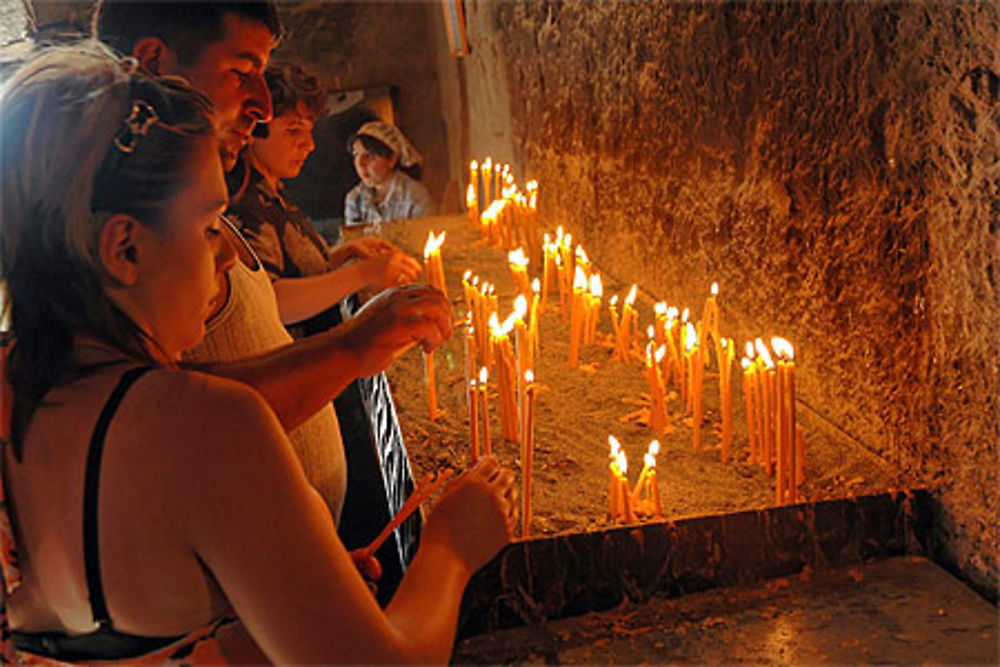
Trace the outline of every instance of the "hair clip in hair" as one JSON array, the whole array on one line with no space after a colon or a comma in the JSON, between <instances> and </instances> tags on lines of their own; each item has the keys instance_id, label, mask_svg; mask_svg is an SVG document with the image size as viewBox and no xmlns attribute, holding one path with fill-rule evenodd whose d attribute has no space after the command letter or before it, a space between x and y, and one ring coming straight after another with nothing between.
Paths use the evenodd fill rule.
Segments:
<instances>
[{"instance_id":1,"label":"hair clip in hair","mask_svg":"<svg viewBox=\"0 0 1000 667\"><path fill-rule=\"evenodd\" d=\"M132 102L132 107L129 117L125 119L124 126L117 134L114 139L115 146L124 153L129 154L135 150L137 137L146 135L150 127L157 122L159 118L152 106L143 100L137 100Z\"/></svg>"}]
</instances>

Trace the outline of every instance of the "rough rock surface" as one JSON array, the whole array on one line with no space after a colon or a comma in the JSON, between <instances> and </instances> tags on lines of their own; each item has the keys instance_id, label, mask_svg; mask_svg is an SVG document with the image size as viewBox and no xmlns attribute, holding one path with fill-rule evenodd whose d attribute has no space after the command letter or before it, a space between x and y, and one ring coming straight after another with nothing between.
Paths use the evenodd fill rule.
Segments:
<instances>
[{"instance_id":1,"label":"rough rock surface","mask_svg":"<svg viewBox=\"0 0 1000 667\"><path fill-rule=\"evenodd\" d=\"M1000 307L997 283L1000 212L1000 6L995 3L471 3L467 3L472 54L462 65L469 109L469 156L510 160L519 176L540 179L542 218L563 224L585 243L600 267L677 305L701 303L712 281L720 282L722 320L738 340L780 334L796 343L803 400L853 437L931 487L940 501L940 557L993 596L997 590Z\"/></svg>"}]
</instances>

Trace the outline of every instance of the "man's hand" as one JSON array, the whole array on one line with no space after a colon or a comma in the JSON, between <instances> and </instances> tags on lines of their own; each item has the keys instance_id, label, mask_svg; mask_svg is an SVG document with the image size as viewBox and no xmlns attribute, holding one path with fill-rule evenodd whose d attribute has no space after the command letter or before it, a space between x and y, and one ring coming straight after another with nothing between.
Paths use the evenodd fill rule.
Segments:
<instances>
[{"instance_id":1,"label":"man's hand","mask_svg":"<svg viewBox=\"0 0 1000 667\"><path fill-rule=\"evenodd\" d=\"M383 291L370 301L350 320L339 327L340 339L345 348L355 352L358 365L357 376L369 377L382 371L397 357L416 345L420 345L426 351L431 351L451 336L454 317L450 304L441 292L431 286L414 284Z\"/></svg>"}]
</instances>

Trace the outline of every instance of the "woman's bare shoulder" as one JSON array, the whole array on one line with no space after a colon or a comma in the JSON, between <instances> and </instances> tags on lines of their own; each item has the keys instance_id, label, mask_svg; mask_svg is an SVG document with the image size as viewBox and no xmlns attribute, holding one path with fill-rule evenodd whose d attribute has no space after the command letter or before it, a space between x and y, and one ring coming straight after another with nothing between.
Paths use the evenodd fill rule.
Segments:
<instances>
[{"instance_id":1,"label":"woman's bare shoulder","mask_svg":"<svg viewBox=\"0 0 1000 667\"><path fill-rule=\"evenodd\" d=\"M196 452L203 451L201 442L211 441L217 451L224 450L226 443L242 439L244 448L253 441L264 439L281 431L279 422L263 398L254 389L240 382L196 371L182 370L159 370L148 374L133 389L122 415L131 424L146 431L152 438L168 437L175 447L193 446ZM247 440L248 433L258 436Z\"/></svg>"}]
</instances>

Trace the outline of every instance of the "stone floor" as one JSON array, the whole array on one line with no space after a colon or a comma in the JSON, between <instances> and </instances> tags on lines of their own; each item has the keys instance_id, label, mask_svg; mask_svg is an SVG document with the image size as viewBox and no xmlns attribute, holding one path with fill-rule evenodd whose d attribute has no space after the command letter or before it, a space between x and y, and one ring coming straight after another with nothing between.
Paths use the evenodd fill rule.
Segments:
<instances>
[{"instance_id":1,"label":"stone floor","mask_svg":"<svg viewBox=\"0 0 1000 667\"><path fill-rule=\"evenodd\" d=\"M818 572L807 569L793 577L774 579L752 586L718 589L672 599L656 598L641 606L627 603L611 611L597 612L531 627L516 628L471 637L456 644L453 660L457 663L589 663L593 664L684 663L710 663L854 664L863 663L926 664L998 664L998 609L932 562L920 557L897 557L876 562Z\"/></svg>"}]
</instances>

